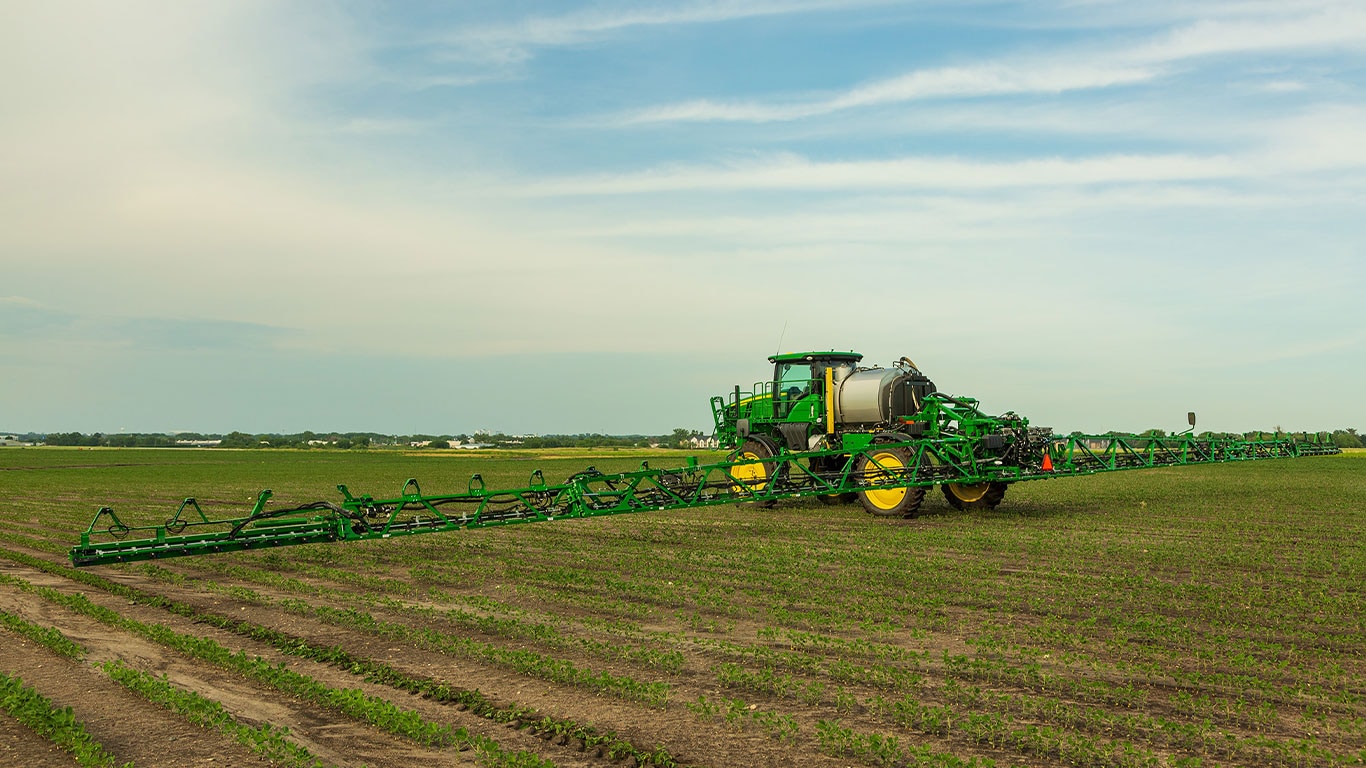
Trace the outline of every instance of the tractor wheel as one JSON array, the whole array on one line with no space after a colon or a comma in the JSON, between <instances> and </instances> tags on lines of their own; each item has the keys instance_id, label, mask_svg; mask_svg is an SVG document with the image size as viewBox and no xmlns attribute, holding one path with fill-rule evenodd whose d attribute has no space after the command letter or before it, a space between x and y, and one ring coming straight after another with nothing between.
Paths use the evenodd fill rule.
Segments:
<instances>
[{"instance_id":1,"label":"tractor wheel","mask_svg":"<svg viewBox=\"0 0 1366 768\"><path fill-rule=\"evenodd\" d=\"M842 493L838 494L831 494L818 496L817 498L823 505L838 505L852 503L858 500L860 494L856 493Z\"/></svg>"},{"instance_id":2,"label":"tractor wheel","mask_svg":"<svg viewBox=\"0 0 1366 768\"><path fill-rule=\"evenodd\" d=\"M958 510L988 510L996 508L1005 496L1008 484L1001 482L983 482L975 484L946 483L940 486L945 498L951 506Z\"/></svg>"},{"instance_id":3,"label":"tractor wheel","mask_svg":"<svg viewBox=\"0 0 1366 768\"><path fill-rule=\"evenodd\" d=\"M750 462L731 467L730 473L737 483L732 486L732 491L738 494L750 492L761 492L767 489L777 469L777 462L772 460L778 453L777 443L763 435L751 435L729 459L733 462ZM762 506L771 506L776 503L770 499L756 502Z\"/></svg>"},{"instance_id":4,"label":"tractor wheel","mask_svg":"<svg viewBox=\"0 0 1366 768\"><path fill-rule=\"evenodd\" d=\"M925 494L924 487L871 488L858 493L859 499L866 511L878 516L912 518L917 515ZM855 475L867 482L878 482L896 471L913 465L914 456L908 449L900 447L880 448L875 444L856 460ZM911 439L897 435L889 435L883 442L897 442Z\"/></svg>"},{"instance_id":5,"label":"tractor wheel","mask_svg":"<svg viewBox=\"0 0 1366 768\"><path fill-rule=\"evenodd\" d=\"M842 473L849 460L849 455L834 456L813 458L810 461L810 470L828 481L834 475ZM857 493L824 494L816 497L823 505L835 505L851 503L857 500Z\"/></svg>"}]
</instances>

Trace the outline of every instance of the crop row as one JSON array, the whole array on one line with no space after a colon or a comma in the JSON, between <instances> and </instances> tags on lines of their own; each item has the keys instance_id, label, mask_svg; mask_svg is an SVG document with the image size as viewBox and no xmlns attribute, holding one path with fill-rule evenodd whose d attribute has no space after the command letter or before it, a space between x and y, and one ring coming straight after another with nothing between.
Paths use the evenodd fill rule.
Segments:
<instances>
[{"instance_id":1,"label":"crop row","mask_svg":"<svg viewBox=\"0 0 1366 768\"><path fill-rule=\"evenodd\" d=\"M762 583L770 614L800 626L804 621L867 622L869 613L887 618L938 612L943 599L925 599L926 594L953 594L956 605L997 607L1014 592L1039 624L1022 624L1015 632L1015 640L1071 652L1079 665L1095 668L1097 659L1086 651L1088 644L1148 656L1150 668L1173 668L1169 661L1177 655L1200 658L1199 652L1210 658L1241 665L1241 676L1214 668L1180 673L1183 685L1216 687L1249 698L1265 699L1269 693L1294 698L1307 693L1348 694L1343 676L1337 675L1316 689L1269 690L1271 679L1262 670L1285 674L1285 657L1292 645L1272 639L1252 640L1232 634L1226 639L1202 626L1198 632L1208 647L1192 655L1190 645L1192 627L1171 618L1196 609L1218 617L1215 607L1229 605L1227 588L1189 582L1171 584L1150 578L1141 585L1143 595L1169 595L1158 602L1158 610L1133 611L1097 603L1095 594L1122 595L1133 590L1131 573L1066 575L1055 567L1046 574L1056 588L1044 593L1025 582L1003 594L997 579L955 584L947 580L962 577L963 566L928 557L943 573L914 568L918 587L895 598L896 589L875 591L863 586L838 603L855 605L840 618L843 609L823 605L802 610L799 590L809 593L808 574L788 556L796 550L771 547L758 549L752 558L769 557L763 568L751 568L756 562L744 563L747 584ZM558 564L520 564L512 575L524 581L515 588L544 592L548 599L616 604L612 595L628 594L638 610L640 605L674 605L680 602L676 584L689 583L694 593L682 597L702 604L706 595L717 594L733 607L745 603L735 597L752 595L754 589L727 587L728 572L669 570L673 584L659 584L641 570L642 579L615 578L609 583ZM1307 588L1291 590L1304 598L1304 610L1325 605L1326 599L1343 608L1351 608L1351 591L1311 591ZM613 536L613 545L646 547L657 543L658 536ZM441 574L441 581L454 584L483 583L477 574L468 579L461 574ZM1312 680L1318 667L1306 664L1295 671L1297 680ZM854 574L875 569L877 557L860 560ZM385 561L387 566L403 561L405 550L397 547ZM1136 690L1121 681L1118 691L1101 694L1126 696ZM380 582L353 574L346 578L372 586ZM1351 611L1319 611L1318 616L1351 616ZM841 565L850 563L850 558L832 554L827 557ZM691 560L671 552L671 566ZM1251 610L1266 603L1265 596L1247 602ZM1313 660L1302 651L1294 651L1304 663ZM1225 648L1245 647L1245 652L1223 653ZM564 553L563 561L574 560L572 551ZM896 619L903 629L915 624ZM848 579L842 578L830 583L843 586ZM990 561L972 573L993 567ZM1075 620L1074 616L1087 616L1091 622ZM854 581L878 583L855 576ZM461 563L462 570L477 567ZM904 610L914 604L919 611Z\"/></svg>"},{"instance_id":2,"label":"crop row","mask_svg":"<svg viewBox=\"0 0 1366 768\"><path fill-rule=\"evenodd\" d=\"M0 626L37 643L62 656L76 660L84 659L85 649L64 635L54 627L45 627L30 622L15 614L0 609ZM22 581L0 573L0 583L14 583Z\"/></svg>"},{"instance_id":3,"label":"crop row","mask_svg":"<svg viewBox=\"0 0 1366 768\"><path fill-rule=\"evenodd\" d=\"M323 764L305 748L287 740L288 729L275 729L268 725L253 727L238 722L217 703L203 698L192 692L176 689L168 683L132 669L116 659L97 666L112 679L155 704L162 706L198 725L215 728L269 759L300 768L319 768ZM33 729L72 751L80 765L104 766L112 764L113 758L103 754L103 750L80 734L54 735L53 728L72 730L67 724L75 722L69 707L44 716L46 724ZM37 625L12 614L0 612L5 626L61 655L77 660L84 658L85 649L54 628ZM27 591L35 591L31 584L15 577L0 575L3 582ZM43 703L37 693L29 696L32 712L41 714Z\"/></svg>"},{"instance_id":4,"label":"crop row","mask_svg":"<svg viewBox=\"0 0 1366 768\"><path fill-rule=\"evenodd\" d=\"M690 710L700 719L705 721L720 716L730 727L743 728L749 723L765 731L772 737L789 744L794 743L800 731L800 726L795 717L769 710L760 710L756 704L747 704L741 699L724 698L719 702L709 701L705 695L699 695L698 699L685 705Z\"/></svg>"},{"instance_id":5,"label":"crop row","mask_svg":"<svg viewBox=\"0 0 1366 768\"><path fill-rule=\"evenodd\" d=\"M631 677L614 675L606 671L594 672L579 667L569 660L551 657L531 650L505 648L426 627L417 627L377 619L365 612L354 609L340 609L323 606L313 607L302 601L289 600L280 602L282 608L310 615L324 622L411 643L419 647L449 655L473 659L500 666L547 681L586 688L655 707L665 707L670 693L670 685L662 682L643 682Z\"/></svg>"},{"instance_id":6,"label":"crop row","mask_svg":"<svg viewBox=\"0 0 1366 768\"><path fill-rule=\"evenodd\" d=\"M322 706L425 746L455 746L465 749L473 748L501 765L533 766L552 765L528 753L507 753L497 743L486 737L470 734L465 728L429 722L415 711L403 709L380 697L369 695L358 689L336 689L321 683L309 676L249 655L243 651L233 652L211 639L178 633L163 625L146 623L124 617L91 601L80 593L66 593L46 587L32 587L33 592L49 601L90 617L110 626L140 635L189 656L241 674L279 691Z\"/></svg>"},{"instance_id":7,"label":"crop row","mask_svg":"<svg viewBox=\"0 0 1366 768\"><path fill-rule=\"evenodd\" d=\"M131 691L200 726L218 730L272 761L299 768L320 768L324 763L305 748L288 740L289 728L276 728L268 724L252 727L239 722L216 701L205 698L194 692L174 687L166 680L132 668L118 660L110 660L98 665L109 677Z\"/></svg>"},{"instance_id":8,"label":"crop row","mask_svg":"<svg viewBox=\"0 0 1366 768\"><path fill-rule=\"evenodd\" d=\"M523 618L482 615L457 608L439 610L424 606L415 606L372 592L341 589L320 589L301 580L272 571L263 571L228 565L224 570L235 578L263 584L298 594L325 596L331 600L369 607L378 607L401 612L417 620L437 620L490 635L532 641L557 650L571 650L614 661L623 661L639 667L673 674L683 670L684 660L681 652L645 645L629 645L570 635L548 622L529 621ZM296 563L279 569L326 577L336 569L319 569ZM157 566L143 566L142 571L156 578L168 578L173 573ZM507 664L485 649L468 649L492 663ZM572 682L569 677L556 682Z\"/></svg>"},{"instance_id":9,"label":"crop row","mask_svg":"<svg viewBox=\"0 0 1366 768\"><path fill-rule=\"evenodd\" d=\"M304 601L284 598L276 603L280 608L339 626L413 643L426 649L492 664L555 683L582 687L616 697L662 708L668 701L670 685L663 682L642 682L632 677L585 669L566 659L552 657L529 649L511 649L434 629L378 619L366 611L354 608L315 607ZM557 629L547 624L479 616L456 609L439 614L455 624L520 638L543 641L552 646L584 650L677 672L683 666L682 654L674 651L622 646L586 639L566 639ZM300 583L284 583L263 575L263 579L274 586L312 591ZM344 593L331 596L351 602L376 602ZM408 608L418 616L433 617L437 612Z\"/></svg>"},{"instance_id":10,"label":"crop row","mask_svg":"<svg viewBox=\"0 0 1366 768\"><path fill-rule=\"evenodd\" d=\"M36 690L25 685L21 678L0 672L0 708L37 733L71 754L78 765L84 768L104 768L115 765L116 759L88 734L83 724L77 720L71 707L58 707ZM123 764L123 768L132 768L132 762Z\"/></svg>"},{"instance_id":11,"label":"crop row","mask_svg":"<svg viewBox=\"0 0 1366 768\"><path fill-rule=\"evenodd\" d=\"M1040 726L1036 732L1023 732L1017 742L1048 755L1076 754L1095 739L1083 732L1125 734L1129 740L1091 750L1095 754L1118 753L1131 763L1147 752L1133 743L1162 744L1200 754L1217 754L1294 765L1300 753L1329 754L1326 750L1300 739L1272 739L1264 736L1244 737L1215 728L1208 717L1175 720L1133 712L1117 712L1076 703L1083 700L1130 710L1143 704L1149 692L1128 682L1113 683L1064 675L1045 669L1033 654L1017 667L1000 656L998 652L974 657L944 654L942 666L945 691L981 689L959 687L956 681L1004 684L1038 692L1034 695L984 694L971 701L960 696L958 704L967 708L954 714L958 723L977 721L991 726L1014 712ZM833 680L888 690L916 690L925 682L920 665L926 653L862 639L847 640L799 630L768 627L760 631L760 639L783 640L801 651L698 638L693 641L716 652L761 662L756 670L725 661L713 668L720 684L782 698L793 697L813 706L832 693L837 707L848 694L841 689L828 690L824 682L802 678L815 673ZM1222 719L1260 729L1275 710L1265 701L1256 710L1240 709L1235 699ZM989 746L1005 742L998 726L984 732L978 741ZM842 657L847 654L878 658L878 662L851 663ZM1178 708L1185 699L1179 690L1173 699ZM983 641L978 650L990 651L994 645ZM1082 729L1082 734L1071 734L1062 729ZM1207 697L1202 712L1209 714ZM933 727L923 732L938 733Z\"/></svg>"},{"instance_id":12,"label":"crop row","mask_svg":"<svg viewBox=\"0 0 1366 768\"><path fill-rule=\"evenodd\" d=\"M532 727L535 731L580 740L587 750L597 749L612 759L633 755L639 763L665 768L675 763L663 747L643 749L611 733L564 718L543 717L525 706L495 707L480 692L462 689L428 678L409 675L381 662L354 656L338 646L319 648L301 638L244 621L225 617L107 580L99 576L20 555L29 564L143 603L155 606L273 646L282 653L332 665L373 682L436 700L499 722ZM423 722L413 711L400 711L385 701L353 690L337 692L306 677L239 652L231 653L214 641L182 635L158 625L147 625L125 618L91 603L83 597L35 587L12 577L0 576L8 581L17 582L47 598L112 625L120 626L192 655L262 680L278 689L337 709L359 719L374 718L373 725L428 744L454 743L493 757L498 765L535 767L537 757L524 752L508 753L488 738ZM238 587L244 598L260 601L260 597Z\"/></svg>"},{"instance_id":13,"label":"crop row","mask_svg":"<svg viewBox=\"0 0 1366 768\"><path fill-rule=\"evenodd\" d=\"M902 745L897 737L881 734L860 732L840 724L838 720L820 720L816 726L817 737L823 751L836 756L851 756L875 766L902 766L918 768L994 768L996 762L987 758L972 757L965 759L947 753L937 752L920 745Z\"/></svg>"},{"instance_id":14,"label":"crop row","mask_svg":"<svg viewBox=\"0 0 1366 768\"><path fill-rule=\"evenodd\" d=\"M1208 724L1185 723L1141 714L1119 714L1056 700L998 694L986 694L973 688L966 696L978 705L989 704L1006 711L961 709L950 702L942 705L927 704L908 696L893 703L879 697L867 702L868 709L907 729L940 737L960 736L972 742L998 749L1012 749L1034 757L1061 759L1070 765L1139 767L1162 765L1158 753L1132 740L1100 738L1083 732L1125 734L1148 743L1157 743L1194 753L1187 757L1216 756L1264 766L1302 766L1360 759L1355 754L1336 754L1311 739L1280 740L1262 736L1242 737L1229 732L1213 730ZM1063 727L1037 724L1037 720L1045 717L1067 724ZM1017 720L1010 710L1018 712L1024 720Z\"/></svg>"}]
</instances>

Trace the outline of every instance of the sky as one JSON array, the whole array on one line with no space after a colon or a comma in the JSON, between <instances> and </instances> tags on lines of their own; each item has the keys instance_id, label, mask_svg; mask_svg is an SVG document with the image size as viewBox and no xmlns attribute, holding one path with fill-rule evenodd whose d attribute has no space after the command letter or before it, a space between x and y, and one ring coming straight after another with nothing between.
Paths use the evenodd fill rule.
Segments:
<instances>
[{"instance_id":1,"label":"sky","mask_svg":"<svg viewBox=\"0 0 1366 768\"><path fill-rule=\"evenodd\" d=\"M1060 431L1183 429L1190 409L1206 430L1366 428L1366 5L1357 0L898 2L839 0L337 2L0 0L0 429L13 431L507 433L665 434L677 427L711 431L710 398L770 376L769 354L822 349L855 350L879 366L909 355L945 392L979 398L988 413L1016 412Z\"/></svg>"}]
</instances>

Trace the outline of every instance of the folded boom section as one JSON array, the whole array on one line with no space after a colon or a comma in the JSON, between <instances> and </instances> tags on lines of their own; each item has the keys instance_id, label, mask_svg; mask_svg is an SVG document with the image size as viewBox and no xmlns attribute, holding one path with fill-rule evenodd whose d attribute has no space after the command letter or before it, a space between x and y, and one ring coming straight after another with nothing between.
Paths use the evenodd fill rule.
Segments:
<instances>
[{"instance_id":1,"label":"folded boom section","mask_svg":"<svg viewBox=\"0 0 1366 768\"><path fill-rule=\"evenodd\" d=\"M1135 435L1052 435L1045 432L1023 431L1010 437L953 435L870 444L862 449L779 453L772 457L702 464L690 457L682 468L656 469L644 462L632 472L602 473L591 467L556 484L547 483L538 469L525 487L490 491L476 474L464 493L424 494L415 480L409 480L398 495L386 499L354 494L339 484L340 502L318 501L293 507L267 508L272 491L262 490L251 509L241 517L210 521L193 498L183 501L172 518L156 526L129 526L109 507L101 508L70 554L73 565L82 566L335 541L355 541L531 522L808 497L836 498L844 494L868 494L888 489L1009 483L1132 469L1331 454L1339 451L1327 440L1197 438L1191 435L1159 439ZM889 463L887 456L905 457Z\"/></svg>"}]
</instances>

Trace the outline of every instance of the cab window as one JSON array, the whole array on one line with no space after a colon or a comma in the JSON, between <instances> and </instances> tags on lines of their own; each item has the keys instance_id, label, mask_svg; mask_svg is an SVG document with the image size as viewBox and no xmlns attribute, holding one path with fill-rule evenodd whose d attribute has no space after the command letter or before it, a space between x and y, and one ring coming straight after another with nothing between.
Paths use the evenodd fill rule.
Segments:
<instances>
[{"instance_id":1,"label":"cab window","mask_svg":"<svg viewBox=\"0 0 1366 768\"><path fill-rule=\"evenodd\" d=\"M801 363L784 363L779 366L778 377L778 391L782 396L790 398L800 397L811 392L811 369L809 364Z\"/></svg>"}]
</instances>

